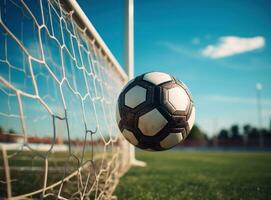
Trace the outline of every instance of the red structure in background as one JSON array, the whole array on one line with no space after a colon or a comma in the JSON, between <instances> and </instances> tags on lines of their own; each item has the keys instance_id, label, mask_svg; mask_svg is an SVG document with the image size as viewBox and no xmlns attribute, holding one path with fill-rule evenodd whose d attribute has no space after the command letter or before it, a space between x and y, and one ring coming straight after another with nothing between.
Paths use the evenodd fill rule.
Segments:
<instances>
[{"instance_id":1,"label":"red structure in background","mask_svg":"<svg viewBox=\"0 0 271 200\"><path fill-rule=\"evenodd\" d=\"M20 134L8 133L2 132L4 133L0 133L0 143L22 143L24 140L24 136ZM84 144L89 145L95 145L93 146L103 145L105 144L104 140L100 138L100 139L92 141L92 140L83 141L83 140L76 139L72 139L70 140L70 145L77 146L83 146ZM27 138L27 142L31 144L51 144L53 143L53 139L49 137L40 137L28 136ZM68 144L69 142L66 140L63 141L62 139L56 137L55 144ZM114 144L117 145L119 144L118 139L117 141L113 141Z\"/></svg>"},{"instance_id":2,"label":"red structure in background","mask_svg":"<svg viewBox=\"0 0 271 200\"><path fill-rule=\"evenodd\" d=\"M231 147L259 147L259 143L260 144L258 139L250 139L248 140L243 138L237 139L239 140L230 139L224 140L226 139L219 139L216 137L214 137L210 139L205 139L197 140L189 138L186 139L177 146L182 147L226 147L224 148ZM100 146L105 144L105 141L101 138L100 138L96 140L89 140L85 141L77 139L71 139L70 142L66 140L63 141L62 139L58 138L57 137L54 143L57 144L69 144L73 146L80 146L87 145ZM23 143L24 139L24 136L20 134L2 132L1 134L0 132L0 143ZM27 138L27 142L31 144L52 144L53 142L52 138L48 137L38 137L30 136L28 137ZM269 138L264 140L264 142L263 146L269 148L271 148L271 138L270 140ZM118 140L112 142L116 145L120 144L119 143Z\"/></svg>"}]
</instances>

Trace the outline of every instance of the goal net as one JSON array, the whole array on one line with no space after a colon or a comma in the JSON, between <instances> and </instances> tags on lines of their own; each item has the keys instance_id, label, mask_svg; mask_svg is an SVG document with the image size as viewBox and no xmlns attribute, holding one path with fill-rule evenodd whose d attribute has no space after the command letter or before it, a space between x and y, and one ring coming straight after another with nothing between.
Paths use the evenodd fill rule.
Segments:
<instances>
[{"instance_id":1,"label":"goal net","mask_svg":"<svg viewBox=\"0 0 271 200\"><path fill-rule=\"evenodd\" d=\"M130 146L119 133L115 118L115 108L117 96L127 79L126 75L120 66L75 0L0 0L0 21L0 163L0 198L20 199L31 198L58 199L106 199L110 198L120 177L130 167Z\"/></svg>"}]
</instances>

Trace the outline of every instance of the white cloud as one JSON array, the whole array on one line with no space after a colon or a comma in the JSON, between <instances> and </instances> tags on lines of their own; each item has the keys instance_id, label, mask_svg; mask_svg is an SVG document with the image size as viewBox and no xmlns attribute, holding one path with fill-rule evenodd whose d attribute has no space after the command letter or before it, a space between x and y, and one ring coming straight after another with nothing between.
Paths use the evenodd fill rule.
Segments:
<instances>
[{"instance_id":1,"label":"white cloud","mask_svg":"<svg viewBox=\"0 0 271 200\"><path fill-rule=\"evenodd\" d=\"M249 51L250 51L264 47L265 43L265 38L261 36L254 37L250 38L244 38L233 36L225 36L219 38L219 43L215 45L209 45L202 50L201 52L203 56L213 58L211 59L216 59L231 56Z\"/></svg>"}]
</instances>

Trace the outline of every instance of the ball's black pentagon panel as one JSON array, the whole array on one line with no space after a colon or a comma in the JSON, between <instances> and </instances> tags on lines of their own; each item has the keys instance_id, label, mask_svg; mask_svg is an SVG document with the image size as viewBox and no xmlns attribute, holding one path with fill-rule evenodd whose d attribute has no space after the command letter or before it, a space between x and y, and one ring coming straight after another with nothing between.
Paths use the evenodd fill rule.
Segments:
<instances>
[{"instance_id":1,"label":"ball's black pentagon panel","mask_svg":"<svg viewBox=\"0 0 271 200\"><path fill-rule=\"evenodd\" d=\"M171 76L165 73L159 72L150 72L137 77L129 82L120 93L117 105L116 114L117 123L124 137L132 144L142 149L150 151L160 151L172 148L186 138L194 123L195 119L195 109L190 92L185 84Z\"/></svg>"}]
</instances>

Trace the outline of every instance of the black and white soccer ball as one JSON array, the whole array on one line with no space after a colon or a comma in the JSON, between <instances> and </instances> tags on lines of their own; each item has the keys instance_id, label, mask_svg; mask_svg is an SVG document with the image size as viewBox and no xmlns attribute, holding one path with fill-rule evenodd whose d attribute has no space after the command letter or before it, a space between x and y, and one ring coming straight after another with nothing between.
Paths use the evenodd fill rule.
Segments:
<instances>
[{"instance_id":1,"label":"black and white soccer ball","mask_svg":"<svg viewBox=\"0 0 271 200\"><path fill-rule=\"evenodd\" d=\"M145 150L160 151L172 148L186 138L194 124L195 118L195 109L191 94L186 86L180 81L165 73L159 72L151 72L139 76L127 83L119 96L116 111L116 117L118 125L124 137L132 144L140 148Z\"/></svg>"}]
</instances>

